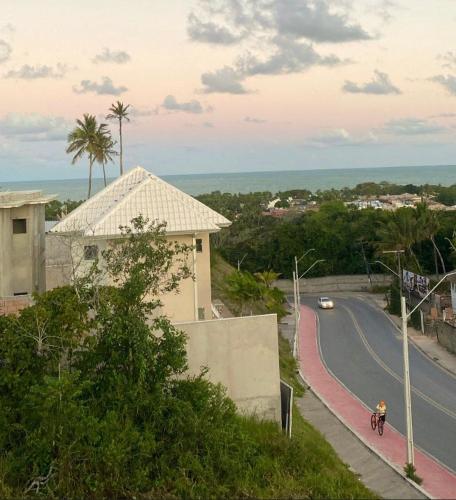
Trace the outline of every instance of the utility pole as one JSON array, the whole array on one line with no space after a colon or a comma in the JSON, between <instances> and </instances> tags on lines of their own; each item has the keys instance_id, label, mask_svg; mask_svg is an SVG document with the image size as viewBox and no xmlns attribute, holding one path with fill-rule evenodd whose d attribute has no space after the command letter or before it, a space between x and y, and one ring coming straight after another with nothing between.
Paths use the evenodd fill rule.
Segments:
<instances>
[{"instance_id":1,"label":"utility pole","mask_svg":"<svg viewBox=\"0 0 456 500\"><path fill-rule=\"evenodd\" d=\"M392 251L384 251L385 254L390 253L396 254L398 266L398 271L397 275L399 280L402 326L403 356L403 373L404 395L405 418L407 443L407 463L414 465L414 448L413 427L413 423L411 401L410 373L409 364L408 335L407 325L408 319L406 300L403 294L403 282L401 268L400 254L405 252L402 250L394 250Z\"/></svg>"},{"instance_id":2,"label":"utility pole","mask_svg":"<svg viewBox=\"0 0 456 500\"><path fill-rule=\"evenodd\" d=\"M403 337L404 341L404 351L406 354L406 364L404 364L404 383L406 379L405 374L405 366L407 369L407 380L408 382L407 387L404 387L407 398L406 413L408 422L407 433L407 462L414 465L414 451L413 432L412 421L411 398L411 392L408 362L408 344L405 345L407 341L407 322L414 312L419 309L421 305L437 288L444 280L450 276L456 275L456 271L453 271L443 276L439 282L435 285L408 314L406 310L406 306L405 297L401 296L402 324Z\"/></svg>"}]
</instances>

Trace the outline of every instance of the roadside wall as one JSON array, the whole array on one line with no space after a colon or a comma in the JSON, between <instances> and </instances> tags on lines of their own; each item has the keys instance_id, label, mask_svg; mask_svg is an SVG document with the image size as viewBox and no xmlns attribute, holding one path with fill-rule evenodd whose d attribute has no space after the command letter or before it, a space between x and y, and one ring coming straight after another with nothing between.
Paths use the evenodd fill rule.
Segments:
<instances>
[{"instance_id":1,"label":"roadside wall","mask_svg":"<svg viewBox=\"0 0 456 500\"><path fill-rule=\"evenodd\" d=\"M425 334L433 336L437 336L438 342L448 350L454 354L456 354L456 327L449 323L440 320L436 320L426 325L426 329Z\"/></svg>"},{"instance_id":2,"label":"roadside wall","mask_svg":"<svg viewBox=\"0 0 456 500\"><path fill-rule=\"evenodd\" d=\"M320 293L352 291L356 292L361 291L370 291L371 289L367 275L340 275L336 276L331 276L316 278L300 279L300 289L301 293ZM371 275L372 286L386 286L390 284L392 279L390 275L384 274ZM286 293L293 293L293 287L292 280L278 280L273 284Z\"/></svg>"},{"instance_id":3,"label":"roadside wall","mask_svg":"<svg viewBox=\"0 0 456 500\"><path fill-rule=\"evenodd\" d=\"M227 394L236 404L240 411L249 414L255 414L262 418L281 422L280 384L277 318L275 314L192 322L179 323L175 324L187 334L187 349L189 373L195 375L200 373L202 367L206 366L209 370L207 376L210 381L221 384L227 388Z\"/></svg>"}]
</instances>

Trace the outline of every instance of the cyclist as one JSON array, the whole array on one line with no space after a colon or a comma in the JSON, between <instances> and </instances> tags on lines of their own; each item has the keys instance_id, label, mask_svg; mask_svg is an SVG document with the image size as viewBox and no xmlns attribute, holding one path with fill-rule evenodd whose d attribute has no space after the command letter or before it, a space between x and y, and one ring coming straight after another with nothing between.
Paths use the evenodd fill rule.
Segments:
<instances>
[{"instance_id":1,"label":"cyclist","mask_svg":"<svg viewBox=\"0 0 456 500\"><path fill-rule=\"evenodd\" d=\"M383 423L385 422L387 409L385 402L386 401L381 400L377 405L376 408L376 412L378 413L379 417L379 419L383 421Z\"/></svg>"}]
</instances>

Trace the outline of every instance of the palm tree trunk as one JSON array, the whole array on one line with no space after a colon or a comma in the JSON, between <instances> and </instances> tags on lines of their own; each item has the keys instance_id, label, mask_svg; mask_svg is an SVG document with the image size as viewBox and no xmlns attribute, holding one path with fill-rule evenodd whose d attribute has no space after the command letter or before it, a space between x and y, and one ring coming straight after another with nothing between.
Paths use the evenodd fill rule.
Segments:
<instances>
[{"instance_id":1,"label":"palm tree trunk","mask_svg":"<svg viewBox=\"0 0 456 500\"><path fill-rule=\"evenodd\" d=\"M439 270L438 266L437 253L435 247L433 249L434 258L435 272L438 282L440 279Z\"/></svg>"},{"instance_id":2,"label":"palm tree trunk","mask_svg":"<svg viewBox=\"0 0 456 500\"><path fill-rule=\"evenodd\" d=\"M416 256L411 247L410 245L409 247L409 252L411 256L414 260L417 266L418 271L421 273L421 267L419 262Z\"/></svg>"},{"instance_id":3,"label":"palm tree trunk","mask_svg":"<svg viewBox=\"0 0 456 500\"><path fill-rule=\"evenodd\" d=\"M119 122L119 130L120 150L120 156L119 154L120 160L120 175L123 175L123 153L122 134L122 120L120 117Z\"/></svg>"},{"instance_id":4,"label":"palm tree trunk","mask_svg":"<svg viewBox=\"0 0 456 500\"><path fill-rule=\"evenodd\" d=\"M92 184L92 174L93 158L91 154L89 157L89 177L88 194L88 198L92 197L91 196Z\"/></svg>"},{"instance_id":5,"label":"palm tree trunk","mask_svg":"<svg viewBox=\"0 0 456 500\"><path fill-rule=\"evenodd\" d=\"M106 173L105 168L105 164L104 160L102 164L103 169L104 183L105 188L107 186Z\"/></svg>"},{"instance_id":6,"label":"palm tree trunk","mask_svg":"<svg viewBox=\"0 0 456 500\"><path fill-rule=\"evenodd\" d=\"M431 241L434 247L434 249L439 257L440 262L441 262L442 271L445 275L446 273L446 268L443 257L438 247L435 242L433 235L431 238Z\"/></svg>"}]
</instances>

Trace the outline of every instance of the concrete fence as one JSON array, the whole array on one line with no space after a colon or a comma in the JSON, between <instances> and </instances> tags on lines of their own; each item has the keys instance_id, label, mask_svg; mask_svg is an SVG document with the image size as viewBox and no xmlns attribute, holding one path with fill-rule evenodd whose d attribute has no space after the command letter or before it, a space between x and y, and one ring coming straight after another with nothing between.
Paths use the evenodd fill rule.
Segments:
<instances>
[{"instance_id":1,"label":"concrete fence","mask_svg":"<svg viewBox=\"0 0 456 500\"><path fill-rule=\"evenodd\" d=\"M176 326L187 334L187 350L189 373L195 375L201 372L202 367L208 367L207 378L212 382L222 384L227 390L227 395L234 401L241 412L254 415L281 423L281 405L277 316L273 314L268 315L228 318L204 321L176 323Z\"/></svg>"},{"instance_id":2,"label":"concrete fence","mask_svg":"<svg viewBox=\"0 0 456 500\"><path fill-rule=\"evenodd\" d=\"M450 323L446 321L438 320L427 322L425 326L425 331L426 335L432 336L436 336L439 343L449 351L454 354L456 354L456 327Z\"/></svg>"},{"instance_id":3,"label":"concrete fence","mask_svg":"<svg viewBox=\"0 0 456 500\"><path fill-rule=\"evenodd\" d=\"M301 293L317 293L342 292L346 291L348 292L371 291L371 286L367 275L340 275L336 276L329 276L317 278L300 279L300 289ZM372 286L386 286L390 284L392 280L392 276L385 274L371 274ZM278 280L273 284L288 294L293 293L293 285L292 280Z\"/></svg>"}]
</instances>

